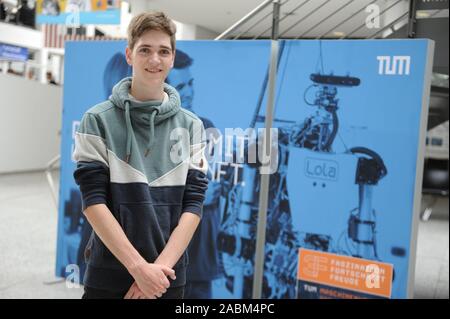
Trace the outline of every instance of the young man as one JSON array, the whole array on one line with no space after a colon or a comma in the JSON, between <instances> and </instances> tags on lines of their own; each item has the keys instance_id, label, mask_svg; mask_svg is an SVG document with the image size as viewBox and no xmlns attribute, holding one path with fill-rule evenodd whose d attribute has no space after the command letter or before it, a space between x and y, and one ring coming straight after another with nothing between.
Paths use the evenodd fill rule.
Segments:
<instances>
[{"instance_id":1,"label":"young man","mask_svg":"<svg viewBox=\"0 0 450 319\"><path fill-rule=\"evenodd\" d=\"M128 29L127 61L133 68L132 77L121 80L114 88L110 99L86 111L76 135L76 146L74 154L77 166L74 176L82 194L83 212L94 230L85 251L87 265L84 279L85 291L84 298L183 298L187 258L185 251L201 218L203 201L207 187L207 163L204 153L205 144L202 123L195 115L181 108L179 95L173 87L163 82L173 65L175 53L175 25L163 12L142 13L133 18Z\"/></svg>"},{"instance_id":2,"label":"young man","mask_svg":"<svg viewBox=\"0 0 450 319\"><path fill-rule=\"evenodd\" d=\"M221 276L217 244L217 237L219 232L220 222L220 205L221 183L212 180L212 174L208 174L209 183L205 196L203 215L202 219L189 245L188 250L189 262L187 270L185 297L189 299L212 299L212 281ZM167 78L166 82L175 88L180 95L183 107L188 110L195 113L193 108L194 92L194 79L190 70L194 60L187 54L177 48L174 66ZM214 124L209 119L199 116L206 130L214 128ZM214 167L213 156L209 162L210 167Z\"/></svg>"}]
</instances>

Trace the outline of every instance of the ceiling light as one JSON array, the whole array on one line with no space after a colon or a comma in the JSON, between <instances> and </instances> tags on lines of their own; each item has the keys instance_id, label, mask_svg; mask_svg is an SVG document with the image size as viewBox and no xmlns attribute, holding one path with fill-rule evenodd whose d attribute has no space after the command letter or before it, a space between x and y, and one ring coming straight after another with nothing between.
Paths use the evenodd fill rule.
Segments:
<instances>
[{"instance_id":1,"label":"ceiling light","mask_svg":"<svg viewBox=\"0 0 450 319\"><path fill-rule=\"evenodd\" d=\"M419 18L426 18L430 16L431 15L427 12L423 11L417 11L416 13L416 17Z\"/></svg>"},{"instance_id":2,"label":"ceiling light","mask_svg":"<svg viewBox=\"0 0 450 319\"><path fill-rule=\"evenodd\" d=\"M334 30L333 35L337 37L341 37L345 36L345 32L335 31Z\"/></svg>"}]
</instances>

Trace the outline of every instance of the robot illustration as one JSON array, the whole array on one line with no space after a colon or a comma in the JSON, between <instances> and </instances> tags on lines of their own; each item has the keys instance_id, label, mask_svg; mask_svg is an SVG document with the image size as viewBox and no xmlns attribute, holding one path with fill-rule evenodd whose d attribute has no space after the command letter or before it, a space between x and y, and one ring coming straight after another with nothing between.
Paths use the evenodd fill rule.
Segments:
<instances>
[{"instance_id":1,"label":"robot illustration","mask_svg":"<svg viewBox=\"0 0 450 319\"><path fill-rule=\"evenodd\" d=\"M380 155L373 150L361 146L346 148L344 152L336 152L333 147L339 132L339 110L346 107L338 99L338 90L355 89L362 83L358 77L327 74L322 70L310 75L311 84L304 92L304 103L314 111L305 118L297 120L274 119L274 123L278 128L278 169L270 178L267 219L263 287L262 298L296 298L296 283L298 252L299 247L373 260L381 261L377 248L377 235L376 213L372 201L375 190L381 179L387 175L387 169ZM230 170L225 177L222 196L223 208L221 227L218 243L225 280L225 288L233 298L251 298L254 264L256 228L259 206L260 177L258 164L245 164L238 173ZM341 196L343 204L330 205L329 198L339 191L339 187L344 184L353 185L357 191ZM262 101L261 95L250 128L264 123L265 116L259 115ZM327 221L332 214L341 216L342 222L337 224ZM279 61L281 59L286 41L280 43ZM345 204L354 207L345 211L337 211ZM239 174L238 180L243 182L233 185L234 174ZM261 92L265 92L267 81L265 81Z\"/></svg>"}]
</instances>

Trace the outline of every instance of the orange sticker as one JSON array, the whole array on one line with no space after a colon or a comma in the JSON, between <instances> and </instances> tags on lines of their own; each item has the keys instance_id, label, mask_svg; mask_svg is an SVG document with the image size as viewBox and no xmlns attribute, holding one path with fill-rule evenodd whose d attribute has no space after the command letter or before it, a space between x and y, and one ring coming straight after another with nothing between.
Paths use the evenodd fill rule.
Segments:
<instances>
[{"instance_id":1,"label":"orange sticker","mask_svg":"<svg viewBox=\"0 0 450 319\"><path fill-rule=\"evenodd\" d=\"M374 295L390 298L391 294L393 270L393 265L371 260L323 252L300 248L299 251L298 276L298 280L306 281L359 292Z\"/></svg>"}]
</instances>

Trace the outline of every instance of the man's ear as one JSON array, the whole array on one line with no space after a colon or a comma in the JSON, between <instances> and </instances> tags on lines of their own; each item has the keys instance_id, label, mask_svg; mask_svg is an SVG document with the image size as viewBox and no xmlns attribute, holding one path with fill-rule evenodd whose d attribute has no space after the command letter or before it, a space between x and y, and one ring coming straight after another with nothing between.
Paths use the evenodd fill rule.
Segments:
<instances>
[{"instance_id":1,"label":"man's ear","mask_svg":"<svg viewBox=\"0 0 450 319\"><path fill-rule=\"evenodd\" d=\"M128 65L132 66L132 61L131 54L132 52L130 48L128 47L126 47L125 53L127 64L128 62Z\"/></svg>"}]
</instances>

